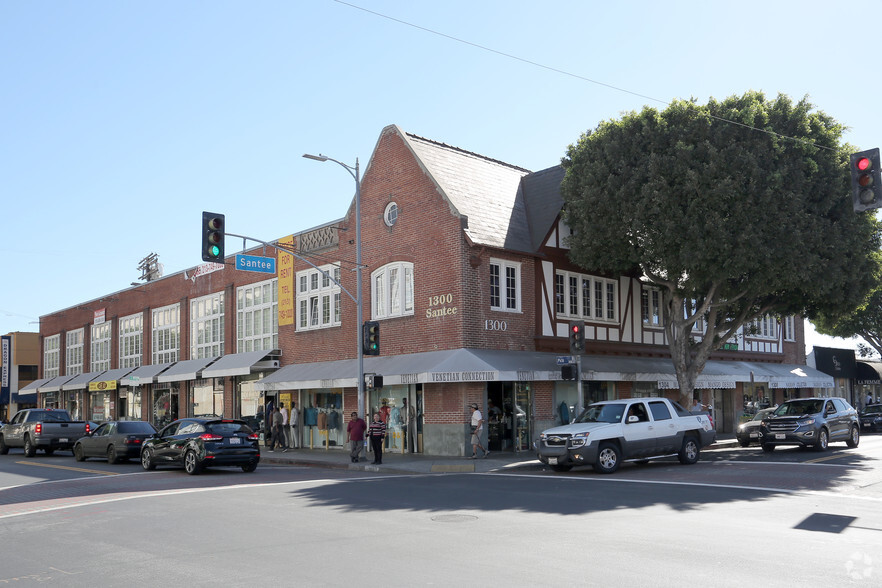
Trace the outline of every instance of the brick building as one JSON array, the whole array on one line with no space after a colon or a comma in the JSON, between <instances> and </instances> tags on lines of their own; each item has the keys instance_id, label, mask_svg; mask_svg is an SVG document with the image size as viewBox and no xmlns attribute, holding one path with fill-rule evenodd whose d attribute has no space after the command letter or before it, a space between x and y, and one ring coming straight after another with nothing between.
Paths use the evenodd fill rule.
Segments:
<instances>
[{"instance_id":1,"label":"brick building","mask_svg":"<svg viewBox=\"0 0 882 588\"><path fill-rule=\"evenodd\" d=\"M457 455L466 453L468 404L476 401L488 417L487 438L492 451L529 451L534 436L589 401L635 395L676 395L676 380L659 320L658 293L630 277L591 274L573 265L566 256L567 227L560 221L562 168L556 166L536 173L388 127L382 131L361 183L364 319L380 322L380 355L364 359L364 372L383 376L383 387L366 391L366 409L381 412L390 424L390 451L404 447L405 399L418 415L411 426L418 452ZM31 386L41 406L59 406L90 419L141 418L162 425L176 417L203 414L242 417L261 427L267 403L296 404L300 420L299 442L308 447L337 447L344 444L346 419L357 406L357 354L360 330L351 293L356 292L355 203L342 218L280 239L276 244L290 244L297 256L278 252L278 276L237 270L229 257L226 264L206 264L41 317L42 378ZM805 390L833 386L831 378L805 365L802 321L789 317L783 321L764 319L709 361L695 393L715 411L719 430L732 431L747 402L765 397L777 402ZM582 398L576 382L562 380L556 356L568 353L567 326L574 319L586 321L587 346L581 362Z\"/></svg>"}]
</instances>

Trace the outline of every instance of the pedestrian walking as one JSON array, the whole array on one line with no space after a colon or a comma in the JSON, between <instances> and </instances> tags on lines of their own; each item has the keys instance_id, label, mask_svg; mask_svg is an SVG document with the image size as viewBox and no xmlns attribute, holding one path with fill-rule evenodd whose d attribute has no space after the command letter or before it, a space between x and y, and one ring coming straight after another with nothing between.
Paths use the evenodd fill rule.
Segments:
<instances>
[{"instance_id":1,"label":"pedestrian walking","mask_svg":"<svg viewBox=\"0 0 882 588\"><path fill-rule=\"evenodd\" d=\"M374 460L372 464L377 465L382 464L383 445L386 435L386 424L381 418L380 412L375 412L373 419L369 427L368 433L370 440L372 449L374 453Z\"/></svg>"},{"instance_id":2,"label":"pedestrian walking","mask_svg":"<svg viewBox=\"0 0 882 588\"><path fill-rule=\"evenodd\" d=\"M489 455L489 451L482 446L481 439L483 428L484 420L481 412L475 402L470 405L472 412L470 426L471 424L471 442L473 449L472 455L469 459L477 459L477 449L480 448L483 453L483 457L485 458Z\"/></svg>"},{"instance_id":3,"label":"pedestrian walking","mask_svg":"<svg viewBox=\"0 0 882 588\"><path fill-rule=\"evenodd\" d=\"M352 412L350 421L347 425L347 434L350 445L350 454L352 463L357 463L360 459L360 454L364 444L364 436L367 426L364 420L358 416L357 412Z\"/></svg>"},{"instance_id":4,"label":"pedestrian walking","mask_svg":"<svg viewBox=\"0 0 882 588\"><path fill-rule=\"evenodd\" d=\"M270 447L270 452L274 452L275 447L278 446L282 448L282 452L287 452L288 449L283 428L283 417L278 407L276 407L273 412L273 436Z\"/></svg>"}]
</instances>

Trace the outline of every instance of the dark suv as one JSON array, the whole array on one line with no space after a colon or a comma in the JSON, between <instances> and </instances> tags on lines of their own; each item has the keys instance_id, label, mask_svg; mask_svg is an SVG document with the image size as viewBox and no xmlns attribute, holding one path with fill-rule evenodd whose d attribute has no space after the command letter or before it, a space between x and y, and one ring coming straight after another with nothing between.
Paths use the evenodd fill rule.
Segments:
<instances>
[{"instance_id":1,"label":"dark suv","mask_svg":"<svg viewBox=\"0 0 882 588\"><path fill-rule=\"evenodd\" d=\"M858 412L842 398L808 398L791 400L782 404L763 420L760 429L760 441L763 451L770 452L778 445L793 445L810 446L819 451L825 451L830 442L844 441L851 449L857 447L860 439Z\"/></svg>"}]
</instances>

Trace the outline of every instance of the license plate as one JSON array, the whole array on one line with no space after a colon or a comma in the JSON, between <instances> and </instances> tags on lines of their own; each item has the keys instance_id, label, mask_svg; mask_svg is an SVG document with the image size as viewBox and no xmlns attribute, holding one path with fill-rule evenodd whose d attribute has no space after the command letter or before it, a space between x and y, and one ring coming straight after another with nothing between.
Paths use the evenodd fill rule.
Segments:
<instances>
[{"instance_id":1,"label":"license plate","mask_svg":"<svg viewBox=\"0 0 882 588\"><path fill-rule=\"evenodd\" d=\"M231 444L241 444L241 439L237 437L233 437L229 439L229 440Z\"/></svg>"},{"instance_id":2,"label":"license plate","mask_svg":"<svg viewBox=\"0 0 882 588\"><path fill-rule=\"evenodd\" d=\"M751 438L756 438L758 437L758 433L757 432L753 432L749 434L750 439Z\"/></svg>"},{"instance_id":3,"label":"license plate","mask_svg":"<svg viewBox=\"0 0 882 588\"><path fill-rule=\"evenodd\" d=\"M548 463L551 465L557 465L558 463L558 458L556 457L549 457L548 459Z\"/></svg>"},{"instance_id":4,"label":"license plate","mask_svg":"<svg viewBox=\"0 0 882 588\"><path fill-rule=\"evenodd\" d=\"M60 438L59 441L61 443L65 443L69 442L69 439L67 438Z\"/></svg>"},{"instance_id":5,"label":"license plate","mask_svg":"<svg viewBox=\"0 0 882 588\"><path fill-rule=\"evenodd\" d=\"M781 433L779 433L775 435L776 440L777 439L785 439L786 437L786 435Z\"/></svg>"}]
</instances>

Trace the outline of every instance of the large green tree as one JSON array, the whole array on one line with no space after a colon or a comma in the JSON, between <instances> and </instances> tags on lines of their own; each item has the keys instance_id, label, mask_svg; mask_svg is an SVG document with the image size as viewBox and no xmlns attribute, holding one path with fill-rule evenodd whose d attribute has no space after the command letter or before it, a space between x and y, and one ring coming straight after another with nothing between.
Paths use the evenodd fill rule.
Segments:
<instances>
[{"instance_id":1,"label":"large green tree","mask_svg":"<svg viewBox=\"0 0 882 588\"><path fill-rule=\"evenodd\" d=\"M870 346L859 344L858 348L861 356L868 357L877 354L882 355L882 276L877 276L876 286L869 294L861 306L849 313L843 314L834 314L822 313L811 320L819 333L837 337L848 338L859 336L863 338Z\"/></svg>"},{"instance_id":2,"label":"large green tree","mask_svg":"<svg viewBox=\"0 0 882 588\"><path fill-rule=\"evenodd\" d=\"M680 99L661 111L650 108L602 123L570 146L562 162L567 172L561 189L565 202L563 219L575 231L569 242L571 259L586 270L613 275L637 275L661 291L663 322L683 401L688 402L697 380L712 352L738 334L739 327L767 314L815 316L821 313L840 314L859 306L874 283L880 227L871 213L854 214L849 191L848 146L841 143L842 126L804 99L795 103L783 94L771 101L758 91L702 105ZM704 332L692 331L697 323Z\"/></svg>"}]
</instances>

